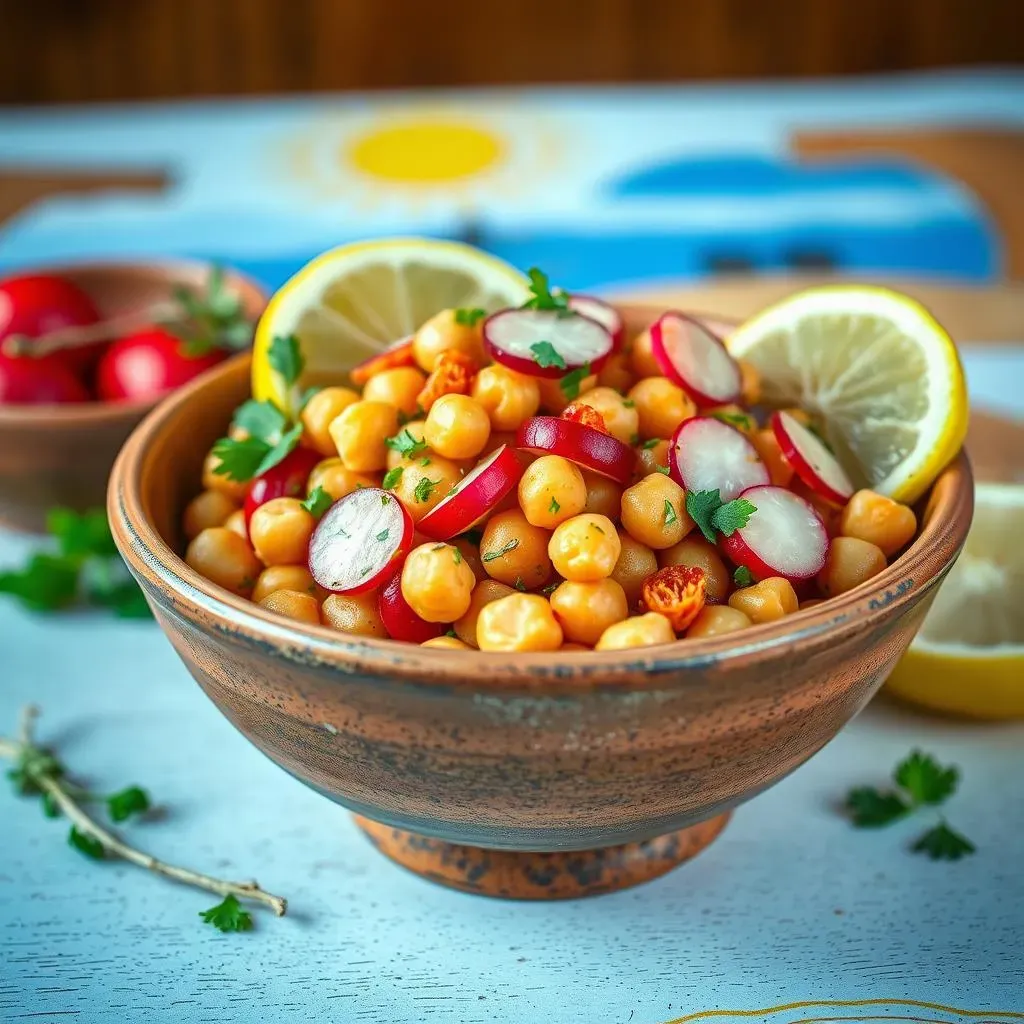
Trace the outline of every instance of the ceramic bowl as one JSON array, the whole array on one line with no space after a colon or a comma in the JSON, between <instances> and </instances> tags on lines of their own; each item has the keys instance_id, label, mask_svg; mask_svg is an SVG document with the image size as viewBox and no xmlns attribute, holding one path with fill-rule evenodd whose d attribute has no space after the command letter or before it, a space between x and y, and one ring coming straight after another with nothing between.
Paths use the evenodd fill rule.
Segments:
<instances>
[{"instance_id":1,"label":"ceramic bowl","mask_svg":"<svg viewBox=\"0 0 1024 1024\"><path fill-rule=\"evenodd\" d=\"M296 626L213 585L183 564L179 519L184 505L197 491L203 455L248 393L248 372L244 356L177 394L149 416L124 447L112 475L107 505L116 541L163 628L188 669L215 704L249 740L294 777L379 825L368 828L377 843L402 840L410 867L421 855L456 870L449 843L463 844L459 871L475 871L466 850L572 851L651 841L727 811L778 781L818 751L868 702L913 637L941 581L964 543L972 513L972 471L962 454L939 478L921 509L923 529L911 548L880 575L844 596L781 621L730 636L627 651L504 656L350 638L326 628ZM653 319L653 309L627 309L633 327Z\"/></svg>"},{"instance_id":2,"label":"ceramic bowl","mask_svg":"<svg viewBox=\"0 0 1024 1024\"><path fill-rule=\"evenodd\" d=\"M123 442L156 403L151 400L140 402L106 403L95 402L63 405L0 405L0 525L37 532L43 530L48 508L59 505L81 510L103 506L110 469ZM69 278L89 294L104 318L165 301L174 285L203 286L209 271L209 264L189 261L165 261L129 264L96 262L31 268ZM256 282L234 271L226 272L227 286L241 294L247 316L255 320L266 306L267 294Z\"/></svg>"}]
</instances>

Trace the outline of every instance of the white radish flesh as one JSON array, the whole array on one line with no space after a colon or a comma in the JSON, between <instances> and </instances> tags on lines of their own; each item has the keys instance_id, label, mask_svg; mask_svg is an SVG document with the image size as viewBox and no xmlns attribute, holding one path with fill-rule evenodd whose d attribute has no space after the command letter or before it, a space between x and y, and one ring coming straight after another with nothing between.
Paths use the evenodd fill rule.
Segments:
<instances>
[{"instance_id":1,"label":"white radish flesh","mask_svg":"<svg viewBox=\"0 0 1024 1024\"><path fill-rule=\"evenodd\" d=\"M618 350L621 346L624 338L624 323L622 317L614 307L603 301L592 296L584 295L571 295L568 301L569 307L575 311L596 321L604 327L612 337L614 349Z\"/></svg>"},{"instance_id":2,"label":"white radish flesh","mask_svg":"<svg viewBox=\"0 0 1024 1024\"><path fill-rule=\"evenodd\" d=\"M741 393L742 379L739 367L718 338L702 323L681 313L669 312L660 317L650 328L652 352L663 373L688 393L699 406L704 407L733 402Z\"/></svg>"},{"instance_id":3,"label":"white radish flesh","mask_svg":"<svg viewBox=\"0 0 1024 1024\"><path fill-rule=\"evenodd\" d=\"M772 429L785 457L803 483L817 495L837 504L844 504L854 493L855 487L839 462L818 437L788 412L775 412L771 419Z\"/></svg>"},{"instance_id":4,"label":"white radish flesh","mask_svg":"<svg viewBox=\"0 0 1024 1024\"><path fill-rule=\"evenodd\" d=\"M722 502L730 501L747 488L770 483L770 474L752 444L742 432L714 417L695 417L683 422L677 429L670 446L670 468L672 477L687 491L718 490Z\"/></svg>"},{"instance_id":5,"label":"white radish flesh","mask_svg":"<svg viewBox=\"0 0 1024 1024\"><path fill-rule=\"evenodd\" d=\"M495 360L519 372L538 377L555 378L580 367L589 366L595 373L607 359L613 348L612 336L600 323L583 315L550 310L508 309L494 314L483 323L483 335L486 347Z\"/></svg>"}]
</instances>

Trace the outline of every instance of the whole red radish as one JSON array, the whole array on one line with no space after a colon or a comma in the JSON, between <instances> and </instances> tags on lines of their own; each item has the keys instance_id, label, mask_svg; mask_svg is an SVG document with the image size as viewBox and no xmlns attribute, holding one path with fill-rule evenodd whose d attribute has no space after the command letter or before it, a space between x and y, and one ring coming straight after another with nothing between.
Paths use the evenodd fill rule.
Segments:
<instances>
[{"instance_id":1,"label":"whole red radish","mask_svg":"<svg viewBox=\"0 0 1024 1024\"><path fill-rule=\"evenodd\" d=\"M275 498L305 496L307 481L313 469L322 459L321 455L307 448L296 447L282 461L251 481L247 490L244 505L244 512L246 524L250 521L253 513L259 506Z\"/></svg>"},{"instance_id":2,"label":"whole red radish","mask_svg":"<svg viewBox=\"0 0 1024 1024\"><path fill-rule=\"evenodd\" d=\"M23 404L30 405L76 403L87 402L91 399L85 387L76 375L62 362L51 356L37 359L29 356L9 357L0 352L0 404Z\"/></svg>"}]
</instances>

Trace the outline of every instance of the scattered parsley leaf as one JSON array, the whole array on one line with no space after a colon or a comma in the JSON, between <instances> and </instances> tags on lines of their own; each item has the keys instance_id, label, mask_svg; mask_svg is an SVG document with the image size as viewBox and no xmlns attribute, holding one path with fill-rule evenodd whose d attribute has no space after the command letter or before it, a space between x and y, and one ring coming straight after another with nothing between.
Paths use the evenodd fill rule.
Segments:
<instances>
[{"instance_id":1,"label":"scattered parsley leaf","mask_svg":"<svg viewBox=\"0 0 1024 1024\"><path fill-rule=\"evenodd\" d=\"M556 581L546 585L541 589L541 593L545 595L549 595L553 593L560 586L560 582Z\"/></svg>"},{"instance_id":2,"label":"scattered parsley leaf","mask_svg":"<svg viewBox=\"0 0 1024 1024\"><path fill-rule=\"evenodd\" d=\"M942 768L933 757L915 749L908 757L897 766L893 778L898 786L909 794L914 805L937 805L945 801L956 789L959 779L959 770L954 766Z\"/></svg>"},{"instance_id":3,"label":"scattered parsley leaf","mask_svg":"<svg viewBox=\"0 0 1024 1024\"><path fill-rule=\"evenodd\" d=\"M731 536L736 530L745 526L751 516L756 510L756 506L744 498L736 498L722 505L713 512L711 519L712 525L725 536Z\"/></svg>"},{"instance_id":4,"label":"scattered parsley leaf","mask_svg":"<svg viewBox=\"0 0 1024 1024\"><path fill-rule=\"evenodd\" d=\"M756 507L746 499L738 498L723 504L721 500L719 490L689 491L686 495L686 510L709 543L715 543L717 531L729 536L738 529L746 525L751 515L756 511Z\"/></svg>"},{"instance_id":5,"label":"scattered parsley leaf","mask_svg":"<svg viewBox=\"0 0 1024 1024\"><path fill-rule=\"evenodd\" d=\"M966 837L949 827L946 822L942 821L924 834L911 846L912 852L924 852L933 860L946 860L955 861L976 852L976 848Z\"/></svg>"},{"instance_id":6,"label":"scattered parsley leaf","mask_svg":"<svg viewBox=\"0 0 1024 1024\"><path fill-rule=\"evenodd\" d=\"M668 466L664 466L659 464L654 467L656 472L660 473L664 475L669 475L670 471Z\"/></svg>"},{"instance_id":7,"label":"scattered parsley leaf","mask_svg":"<svg viewBox=\"0 0 1024 1024\"><path fill-rule=\"evenodd\" d=\"M420 462L421 467L427 467L432 464L430 458L422 458Z\"/></svg>"},{"instance_id":8,"label":"scattered parsley leaf","mask_svg":"<svg viewBox=\"0 0 1024 1024\"><path fill-rule=\"evenodd\" d=\"M52 819L59 817L61 812L59 806L50 792L44 792L41 797L41 805L45 816Z\"/></svg>"},{"instance_id":9,"label":"scattered parsley leaf","mask_svg":"<svg viewBox=\"0 0 1024 1024\"><path fill-rule=\"evenodd\" d=\"M392 468L386 473L382 481L382 488L387 489L395 487L400 481L404 471L403 467L400 465Z\"/></svg>"},{"instance_id":10,"label":"scattered parsley leaf","mask_svg":"<svg viewBox=\"0 0 1024 1024\"><path fill-rule=\"evenodd\" d=\"M535 266L526 271L530 282L529 289L533 297L526 301L521 308L530 309L559 311L565 313L571 312L568 305L568 295L562 290L551 291L548 277Z\"/></svg>"},{"instance_id":11,"label":"scattered parsley leaf","mask_svg":"<svg viewBox=\"0 0 1024 1024\"><path fill-rule=\"evenodd\" d=\"M560 505L558 501L552 496L549 506L548 510L549 514L554 515L559 513L560 509Z\"/></svg>"},{"instance_id":12,"label":"scattered parsley leaf","mask_svg":"<svg viewBox=\"0 0 1024 1024\"><path fill-rule=\"evenodd\" d=\"M670 501L666 499L664 502L664 512L663 516L665 525L668 526L678 522L678 516Z\"/></svg>"},{"instance_id":13,"label":"scattered parsley leaf","mask_svg":"<svg viewBox=\"0 0 1024 1024\"><path fill-rule=\"evenodd\" d=\"M452 627L448 627L450 628L443 634L446 637L458 639L456 631Z\"/></svg>"},{"instance_id":14,"label":"scattered parsley leaf","mask_svg":"<svg viewBox=\"0 0 1024 1024\"><path fill-rule=\"evenodd\" d=\"M78 513L68 508L58 507L49 510L46 520L46 531L57 539L60 553L66 556L88 556L93 555L103 557L114 556L118 554L105 512L99 509Z\"/></svg>"},{"instance_id":15,"label":"scattered parsley leaf","mask_svg":"<svg viewBox=\"0 0 1024 1024\"><path fill-rule=\"evenodd\" d=\"M643 442L642 448L645 450L650 450L656 447L660 443L661 439L659 438L651 438Z\"/></svg>"},{"instance_id":16,"label":"scattered parsley leaf","mask_svg":"<svg viewBox=\"0 0 1024 1024\"><path fill-rule=\"evenodd\" d=\"M415 501L420 503L428 501L434 488L440 481L431 481L428 477L423 477L417 484L414 490L413 494Z\"/></svg>"},{"instance_id":17,"label":"scattered parsley leaf","mask_svg":"<svg viewBox=\"0 0 1024 1024\"><path fill-rule=\"evenodd\" d=\"M284 460L297 446L303 431L302 423L296 423L282 435L280 440L269 451L257 467L256 476L261 475Z\"/></svg>"},{"instance_id":18,"label":"scattered parsley leaf","mask_svg":"<svg viewBox=\"0 0 1024 1024\"><path fill-rule=\"evenodd\" d=\"M37 611L51 611L66 607L74 602L78 591L79 561L67 556L36 552L22 570L0 573L0 593L5 593L17 598L28 608Z\"/></svg>"},{"instance_id":19,"label":"scattered parsley leaf","mask_svg":"<svg viewBox=\"0 0 1024 1024\"><path fill-rule=\"evenodd\" d=\"M249 435L272 445L277 443L287 426L287 418L274 404L268 401L248 400L236 409L232 422L233 426L246 431Z\"/></svg>"},{"instance_id":20,"label":"scattered parsley leaf","mask_svg":"<svg viewBox=\"0 0 1024 1024\"><path fill-rule=\"evenodd\" d=\"M516 576L514 583L514 587L517 591L522 592L526 592L527 589L525 583L520 576Z\"/></svg>"},{"instance_id":21,"label":"scattered parsley leaf","mask_svg":"<svg viewBox=\"0 0 1024 1024\"><path fill-rule=\"evenodd\" d=\"M386 439L385 444L390 449L396 451L406 458L411 458L428 448L425 440L415 438L407 428L403 428L397 435Z\"/></svg>"},{"instance_id":22,"label":"scattered parsley leaf","mask_svg":"<svg viewBox=\"0 0 1024 1024\"><path fill-rule=\"evenodd\" d=\"M537 365L542 368L554 368L564 370L567 364L562 356L549 341L540 341L530 346L530 350Z\"/></svg>"},{"instance_id":23,"label":"scattered parsley leaf","mask_svg":"<svg viewBox=\"0 0 1024 1024\"><path fill-rule=\"evenodd\" d=\"M270 445L261 439L253 437L239 440L225 437L219 440L213 445L212 453L219 463L214 467L213 472L235 482L247 482L257 475L258 468L271 449Z\"/></svg>"},{"instance_id":24,"label":"scattered parsley leaf","mask_svg":"<svg viewBox=\"0 0 1024 1024\"><path fill-rule=\"evenodd\" d=\"M569 372L562 377L559 382L560 389L566 399L572 401L579 397L582 382L590 375L590 367L588 363Z\"/></svg>"},{"instance_id":25,"label":"scattered parsley leaf","mask_svg":"<svg viewBox=\"0 0 1024 1024\"><path fill-rule=\"evenodd\" d=\"M361 570L359 579L364 579L372 570L372 566L367 566Z\"/></svg>"},{"instance_id":26,"label":"scattered parsley leaf","mask_svg":"<svg viewBox=\"0 0 1024 1024\"><path fill-rule=\"evenodd\" d=\"M68 844L90 858L98 860L104 859L105 853L102 843L96 838L81 831L73 825L68 833Z\"/></svg>"},{"instance_id":27,"label":"scattered parsley leaf","mask_svg":"<svg viewBox=\"0 0 1024 1024\"><path fill-rule=\"evenodd\" d=\"M390 500L389 496L385 494L381 494L381 502L382 506L386 506L389 504Z\"/></svg>"},{"instance_id":28,"label":"scattered parsley leaf","mask_svg":"<svg viewBox=\"0 0 1024 1024\"><path fill-rule=\"evenodd\" d=\"M633 433L630 438L630 446L637 446L640 442L640 437L638 433Z\"/></svg>"},{"instance_id":29,"label":"scattered parsley leaf","mask_svg":"<svg viewBox=\"0 0 1024 1024\"><path fill-rule=\"evenodd\" d=\"M452 548L454 561L456 565L461 564L462 560L462 555L459 549L453 546Z\"/></svg>"},{"instance_id":30,"label":"scattered parsley leaf","mask_svg":"<svg viewBox=\"0 0 1024 1024\"><path fill-rule=\"evenodd\" d=\"M488 562L493 561L518 547L519 543L518 539L513 538L504 544L501 548L482 555L482 562Z\"/></svg>"},{"instance_id":31,"label":"scattered parsley leaf","mask_svg":"<svg viewBox=\"0 0 1024 1024\"><path fill-rule=\"evenodd\" d=\"M457 308L454 313L454 319L457 324L470 327L473 327L487 315L486 310L479 308Z\"/></svg>"},{"instance_id":32,"label":"scattered parsley leaf","mask_svg":"<svg viewBox=\"0 0 1024 1024\"><path fill-rule=\"evenodd\" d=\"M274 336L268 351L268 359L271 367L281 378L287 388L293 387L298 381L305 367L305 362L298 339L295 335Z\"/></svg>"},{"instance_id":33,"label":"scattered parsley leaf","mask_svg":"<svg viewBox=\"0 0 1024 1024\"><path fill-rule=\"evenodd\" d=\"M383 543L388 539L389 533L389 528L386 528L381 531L375 535L375 539L379 542Z\"/></svg>"},{"instance_id":34,"label":"scattered parsley leaf","mask_svg":"<svg viewBox=\"0 0 1024 1024\"><path fill-rule=\"evenodd\" d=\"M743 413L737 413L728 411L712 410L708 415L732 426L736 427L742 431L750 431L757 425L753 417Z\"/></svg>"},{"instance_id":35,"label":"scattered parsley leaf","mask_svg":"<svg viewBox=\"0 0 1024 1024\"><path fill-rule=\"evenodd\" d=\"M228 894L220 904L199 913L204 922L211 925L224 933L239 932L251 930L253 925L252 918L233 894Z\"/></svg>"},{"instance_id":36,"label":"scattered parsley leaf","mask_svg":"<svg viewBox=\"0 0 1024 1024\"><path fill-rule=\"evenodd\" d=\"M318 521L334 502L334 500L328 492L319 484L308 496L302 503L303 507Z\"/></svg>"},{"instance_id":37,"label":"scattered parsley leaf","mask_svg":"<svg viewBox=\"0 0 1024 1024\"><path fill-rule=\"evenodd\" d=\"M741 565L736 567L733 573L733 581L736 587L741 588L747 587L753 585L755 581L753 576L750 571L746 566Z\"/></svg>"},{"instance_id":38,"label":"scattered parsley leaf","mask_svg":"<svg viewBox=\"0 0 1024 1024\"><path fill-rule=\"evenodd\" d=\"M114 822L123 822L133 815L145 812L151 807L147 792L138 786L131 786L107 797L106 801L109 815Z\"/></svg>"},{"instance_id":39,"label":"scattered parsley leaf","mask_svg":"<svg viewBox=\"0 0 1024 1024\"><path fill-rule=\"evenodd\" d=\"M323 389L321 386L312 386L302 391L298 398L296 405L296 413L301 414L308 404L311 399Z\"/></svg>"},{"instance_id":40,"label":"scattered parsley leaf","mask_svg":"<svg viewBox=\"0 0 1024 1024\"><path fill-rule=\"evenodd\" d=\"M622 403L624 407L630 409L635 407L635 400L624 398Z\"/></svg>"},{"instance_id":41,"label":"scattered parsley leaf","mask_svg":"<svg viewBox=\"0 0 1024 1024\"><path fill-rule=\"evenodd\" d=\"M872 787L857 787L848 793L845 806L850 813L853 824L860 828L874 828L886 826L908 814L911 808L897 793L881 792Z\"/></svg>"}]
</instances>

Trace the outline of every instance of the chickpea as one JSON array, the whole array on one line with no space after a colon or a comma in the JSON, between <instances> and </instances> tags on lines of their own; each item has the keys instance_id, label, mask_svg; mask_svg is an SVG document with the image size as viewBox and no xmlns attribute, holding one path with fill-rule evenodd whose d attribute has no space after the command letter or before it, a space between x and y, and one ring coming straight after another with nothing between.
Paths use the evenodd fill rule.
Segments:
<instances>
[{"instance_id":1,"label":"chickpea","mask_svg":"<svg viewBox=\"0 0 1024 1024\"><path fill-rule=\"evenodd\" d=\"M464 615L452 624L457 635L464 643L473 648L478 647L477 634L477 625L480 612L487 604L516 593L513 588L503 583L488 578L477 583L473 590L469 607Z\"/></svg>"},{"instance_id":2,"label":"chickpea","mask_svg":"<svg viewBox=\"0 0 1024 1024\"><path fill-rule=\"evenodd\" d=\"M321 607L321 613L324 624L344 633L367 637L387 638L388 634L379 613L378 604L378 590L374 590L354 595L344 594L331 594L324 601Z\"/></svg>"},{"instance_id":3,"label":"chickpea","mask_svg":"<svg viewBox=\"0 0 1024 1024\"><path fill-rule=\"evenodd\" d=\"M460 618L468 611L476 581L472 570L453 546L442 543L427 543L414 548L407 557L402 569L401 582L402 595L415 613L428 622L450 623Z\"/></svg>"},{"instance_id":4,"label":"chickpea","mask_svg":"<svg viewBox=\"0 0 1024 1024\"><path fill-rule=\"evenodd\" d=\"M205 490L211 490L220 492L239 505L244 501L248 486L248 482L241 482L230 479L226 476L215 471L222 461L211 451L205 457L202 469L202 485Z\"/></svg>"},{"instance_id":5,"label":"chickpea","mask_svg":"<svg viewBox=\"0 0 1024 1024\"><path fill-rule=\"evenodd\" d=\"M249 595L262 568L261 563L247 541L223 527L205 529L189 543L184 560L194 570L215 584L243 597Z\"/></svg>"},{"instance_id":6,"label":"chickpea","mask_svg":"<svg viewBox=\"0 0 1024 1024\"><path fill-rule=\"evenodd\" d=\"M461 469L449 460L434 454L424 453L389 471L390 488L403 503L415 522L419 521L446 496L462 477ZM391 484L390 475L401 471L397 480Z\"/></svg>"},{"instance_id":7,"label":"chickpea","mask_svg":"<svg viewBox=\"0 0 1024 1024\"><path fill-rule=\"evenodd\" d=\"M230 514L223 524L223 527L235 533L248 543L249 543L248 527L243 510L239 509Z\"/></svg>"},{"instance_id":8,"label":"chickpea","mask_svg":"<svg viewBox=\"0 0 1024 1024\"><path fill-rule=\"evenodd\" d=\"M638 432L642 439L671 437L680 423L696 415L696 406L683 390L674 384L666 377L657 376L640 380L628 393L628 398L634 402L639 424Z\"/></svg>"},{"instance_id":9,"label":"chickpea","mask_svg":"<svg viewBox=\"0 0 1024 1024\"><path fill-rule=\"evenodd\" d=\"M731 576L716 547L708 542L701 536L685 537L681 542L659 553L659 565L663 567L673 565L695 566L704 570L706 585L706 603L717 604L725 601L731 585Z\"/></svg>"},{"instance_id":10,"label":"chickpea","mask_svg":"<svg viewBox=\"0 0 1024 1024\"><path fill-rule=\"evenodd\" d=\"M323 597L305 565L273 565L263 570L257 579L252 595L252 601L259 603L275 591L282 590L293 591Z\"/></svg>"},{"instance_id":11,"label":"chickpea","mask_svg":"<svg viewBox=\"0 0 1024 1024\"><path fill-rule=\"evenodd\" d=\"M728 605L706 605L686 631L686 638L693 639L718 636L747 628L753 624L749 617L743 612Z\"/></svg>"},{"instance_id":12,"label":"chickpea","mask_svg":"<svg viewBox=\"0 0 1024 1024\"><path fill-rule=\"evenodd\" d=\"M468 459L477 456L486 445L491 429L488 413L481 404L472 398L458 394L447 394L437 399L431 407L424 424L424 439L435 452L449 459Z\"/></svg>"},{"instance_id":13,"label":"chickpea","mask_svg":"<svg viewBox=\"0 0 1024 1024\"><path fill-rule=\"evenodd\" d=\"M608 359L602 367L597 376L598 386L611 388L623 394L636 382L636 377L631 367L629 354L625 352L615 352Z\"/></svg>"},{"instance_id":14,"label":"chickpea","mask_svg":"<svg viewBox=\"0 0 1024 1024\"><path fill-rule=\"evenodd\" d=\"M743 404L749 407L759 404L762 395L761 376L757 368L750 362L740 359L738 363L741 376L741 396Z\"/></svg>"},{"instance_id":15,"label":"chickpea","mask_svg":"<svg viewBox=\"0 0 1024 1024\"><path fill-rule=\"evenodd\" d=\"M537 378L541 406L546 413L554 415L560 414L571 402L590 392L597 385L597 376L592 374L580 381L578 394L572 398L568 397L562 388L560 378Z\"/></svg>"},{"instance_id":16,"label":"chickpea","mask_svg":"<svg viewBox=\"0 0 1024 1024\"><path fill-rule=\"evenodd\" d=\"M320 624L320 607L316 598L310 594L288 589L280 589L272 592L259 602L260 606L291 619L309 624Z\"/></svg>"},{"instance_id":17,"label":"chickpea","mask_svg":"<svg viewBox=\"0 0 1024 1024\"><path fill-rule=\"evenodd\" d=\"M752 585L735 590L728 599L728 606L745 614L752 622L757 624L775 621L798 610L798 599L793 587L789 581L781 577L769 577Z\"/></svg>"},{"instance_id":18,"label":"chickpea","mask_svg":"<svg viewBox=\"0 0 1024 1024\"><path fill-rule=\"evenodd\" d=\"M558 526L552 535L548 545L548 552L555 569L564 579L576 582L594 582L610 576L621 553L621 543L614 525L608 517L584 513L567 520Z\"/></svg>"},{"instance_id":19,"label":"chickpea","mask_svg":"<svg viewBox=\"0 0 1024 1024\"><path fill-rule=\"evenodd\" d=\"M547 600L541 595L514 593L484 605L480 612L477 624L477 638L481 651L554 651L559 649L563 640L563 632Z\"/></svg>"},{"instance_id":20,"label":"chickpea","mask_svg":"<svg viewBox=\"0 0 1024 1024\"><path fill-rule=\"evenodd\" d=\"M564 458L554 455L547 455L536 459L525 471L518 484L518 502L527 520L534 526L552 530L561 523L583 511L587 498L587 489L582 473L575 464Z\"/></svg>"},{"instance_id":21,"label":"chickpea","mask_svg":"<svg viewBox=\"0 0 1024 1024\"><path fill-rule=\"evenodd\" d=\"M829 597L834 597L847 592L884 570L887 565L886 557L878 545L856 538L839 536L832 540L825 565L818 576L818 583L823 593Z\"/></svg>"},{"instance_id":22,"label":"chickpea","mask_svg":"<svg viewBox=\"0 0 1024 1024\"><path fill-rule=\"evenodd\" d=\"M472 397L487 411L493 431L516 431L522 422L536 414L540 404L540 396L537 379L518 373L498 363L480 369L472 385Z\"/></svg>"},{"instance_id":23,"label":"chickpea","mask_svg":"<svg viewBox=\"0 0 1024 1024\"><path fill-rule=\"evenodd\" d=\"M595 650L617 650L675 642L676 637L671 625L666 617L655 612L649 612L644 614L631 617L610 626L603 633L595 646Z\"/></svg>"},{"instance_id":24,"label":"chickpea","mask_svg":"<svg viewBox=\"0 0 1024 1024\"><path fill-rule=\"evenodd\" d=\"M249 525L250 540L257 555L267 565L291 565L306 561L310 539L316 524L311 513L304 507L299 499L291 497L279 497L264 503L253 512Z\"/></svg>"},{"instance_id":25,"label":"chickpea","mask_svg":"<svg viewBox=\"0 0 1024 1024\"><path fill-rule=\"evenodd\" d=\"M627 618L629 612L626 596L622 587L610 577L594 582L582 582L566 581L559 585L549 598L551 606L566 638L571 641L594 646L608 627Z\"/></svg>"},{"instance_id":26,"label":"chickpea","mask_svg":"<svg viewBox=\"0 0 1024 1024\"><path fill-rule=\"evenodd\" d=\"M619 531L621 552L610 578L619 583L623 590L630 608L635 608L640 600L643 582L659 568L657 555L651 548L635 539L624 531Z\"/></svg>"},{"instance_id":27,"label":"chickpea","mask_svg":"<svg viewBox=\"0 0 1024 1024\"><path fill-rule=\"evenodd\" d=\"M645 442L637 449L637 476L638 480L657 472L661 472L668 468L670 445L669 440L652 438Z\"/></svg>"},{"instance_id":28,"label":"chickpea","mask_svg":"<svg viewBox=\"0 0 1024 1024\"><path fill-rule=\"evenodd\" d=\"M457 538L449 542L457 548L472 571L478 583L489 578L485 572L478 547L468 539L462 538ZM426 542L426 537L420 542Z\"/></svg>"},{"instance_id":29,"label":"chickpea","mask_svg":"<svg viewBox=\"0 0 1024 1024\"><path fill-rule=\"evenodd\" d=\"M356 472L366 472L380 470L386 466L388 449L385 443L387 438L396 434L398 430L398 418L396 408L388 403L362 400L348 406L330 425L329 430L338 454L346 468Z\"/></svg>"},{"instance_id":30,"label":"chickpea","mask_svg":"<svg viewBox=\"0 0 1024 1024\"><path fill-rule=\"evenodd\" d=\"M864 489L857 492L850 498L843 510L839 524L839 531L842 535L870 542L879 547L887 558L891 558L913 538L917 530L916 515L910 507L869 490Z\"/></svg>"},{"instance_id":31,"label":"chickpea","mask_svg":"<svg viewBox=\"0 0 1024 1024\"><path fill-rule=\"evenodd\" d=\"M616 482L600 474L586 470L581 470L587 492L586 503L583 508L583 512L602 515L614 521L618 520L620 512L620 505L623 488Z\"/></svg>"},{"instance_id":32,"label":"chickpea","mask_svg":"<svg viewBox=\"0 0 1024 1024\"><path fill-rule=\"evenodd\" d=\"M622 525L635 539L648 546L657 550L668 548L682 540L693 528L694 524L686 510L684 490L669 477L655 472L623 491L620 509Z\"/></svg>"},{"instance_id":33,"label":"chickpea","mask_svg":"<svg viewBox=\"0 0 1024 1024\"><path fill-rule=\"evenodd\" d=\"M187 505L183 515L183 527L186 537L190 540L207 528L223 526L230 515L238 509L238 505L222 491L212 490L205 490L198 495Z\"/></svg>"},{"instance_id":34,"label":"chickpea","mask_svg":"<svg viewBox=\"0 0 1024 1024\"><path fill-rule=\"evenodd\" d=\"M360 473L347 469L339 457L324 459L313 468L307 482L307 494L311 494L319 486L336 502L360 487L374 487L380 485L380 475Z\"/></svg>"},{"instance_id":35,"label":"chickpea","mask_svg":"<svg viewBox=\"0 0 1024 1024\"><path fill-rule=\"evenodd\" d=\"M360 400L359 394L352 388L340 387L326 387L313 395L302 410L301 417L305 435L316 450L326 456L336 455L336 448L329 431L330 424L349 406Z\"/></svg>"},{"instance_id":36,"label":"chickpea","mask_svg":"<svg viewBox=\"0 0 1024 1024\"><path fill-rule=\"evenodd\" d=\"M653 349L649 331L645 330L633 340L630 352L630 360L631 368L635 376L641 379L660 376L663 372L653 354Z\"/></svg>"},{"instance_id":37,"label":"chickpea","mask_svg":"<svg viewBox=\"0 0 1024 1024\"><path fill-rule=\"evenodd\" d=\"M600 413L611 436L628 445L636 442L639 428L639 416L632 399L628 399L612 388L599 386L588 391L582 401L586 405Z\"/></svg>"},{"instance_id":38,"label":"chickpea","mask_svg":"<svg viewBox=\"0 0 1024 1024\"><path fill-rule=\"evenodd\" d=\"M423 642L420 646L432 648L448 649L471 650L470 646L457 638L445 635L442 635Z\"/></svg>"},{"instance_id":39,"label":"chickpea","mask_svg":"<svg viewBox=\"0 0 1024 1024\"><path fill-rule=\"evenodd\" d=\"M772 429L765 428L755 431L749 438L762 461L768 470L771 484L787 488L793 479L794 470L785 457Z\"/></svg>"},{"instance_id":40,"label":"chickpea","mask_svg":"<svg viewBox=\"0 0 1024 1024\"><path fill-rule=\"evenodd\" d=\"M480 366L486 359L482 338L481 319L472 325L460 323L456 320L456 309L446 309L436 314L422 325L413 337L413 355L420 369L427 373L433 371L438 357L446 351L456 350L470 357Z\"/></svg>"},{"instance_id":41,"label":"chickpea","mask_svg":"<svg viewBox=\"0 0 1024 1024\"><path fill-rule=\"evenodd\" d=\"M518 589L532 590L545 584L551 574L551 561L548 551L550 532L530 524L519 507L492 515L485 528L479 545L484 569L490 577Z\"/></svg>"},{"instance_id":42,"label":"chickpea","mask_svg":"<svg viewBox=\"0 0 1024 1024\"><path fill-rule=\"evenodd\" d=\"M388 403L409 417L419 410L418 396L426 381L426 377L418 368L405 366L385 370L370 377L363 389L362 400Z\"/></svg>"}]
</instances>

